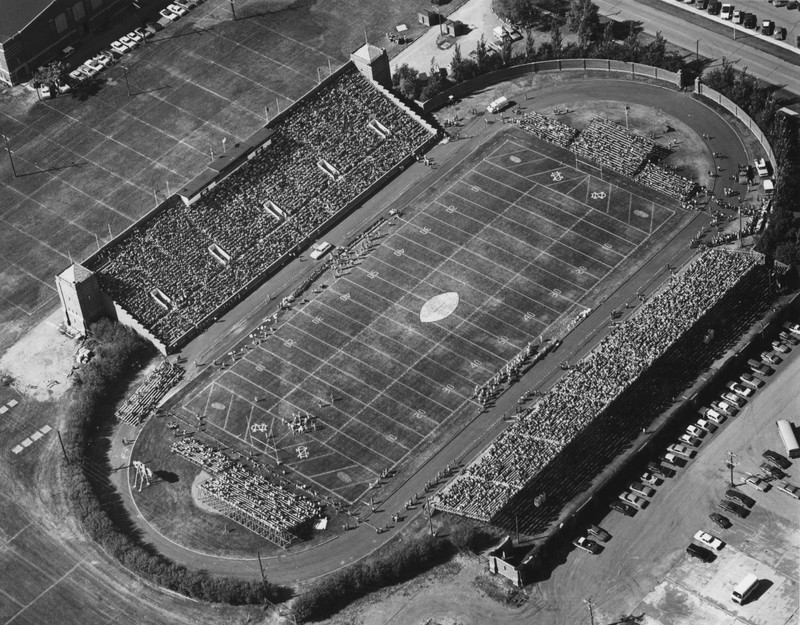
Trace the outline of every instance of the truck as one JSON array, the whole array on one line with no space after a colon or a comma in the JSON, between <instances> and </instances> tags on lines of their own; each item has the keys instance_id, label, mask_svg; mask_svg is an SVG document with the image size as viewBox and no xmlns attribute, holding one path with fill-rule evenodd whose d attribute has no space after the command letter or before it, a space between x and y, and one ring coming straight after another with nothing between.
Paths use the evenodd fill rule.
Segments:
<instances>
[{"instance_id":1,"label":"truck","mask_svg":"<svg viewBox=\"0 0 800 625\"><path fill-rule=\"evenodd\" d=\"M490 113L496 113L502 111L510 105L508 98L504 96L502 96L490 102L486 109Z\"/></svg>"},{"instance_id":2,"label":"truck","mask_svg":"<svg viewBox=\"0 0 800 625\"><path fill-rule=\"evenodd\" d=\"M762 35L767 36L772 36L774 31L775 25L774 21L770 20L763 20L761 30ZM759 159L762 160L764 159Z\"/></svg>"},{"instance_id":3,"label":"truck","mask_svg":"<svg viewBox=\"0 0 800 625\"><path fill-rule=\"evenodd\" d=\"M734 5L730 4L723 4L720 11L720 17L724 20L731 20L735 9Z\"/></svg>"}]
</instances>

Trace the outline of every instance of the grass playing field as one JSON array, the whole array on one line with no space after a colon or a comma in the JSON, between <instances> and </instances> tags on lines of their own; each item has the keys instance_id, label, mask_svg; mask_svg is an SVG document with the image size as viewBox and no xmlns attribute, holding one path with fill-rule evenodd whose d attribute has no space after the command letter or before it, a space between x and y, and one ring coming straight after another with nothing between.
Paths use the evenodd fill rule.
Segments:
<instances>
[{"instance_id":1,"label":"grass playing field","mask_svg":"<svg viewBox=\"0 0 800 625\"><path fill-rule=\"evenodd\" d=\"M668 201L628 182L624 188L563 163L570 154L514 129L494 136L444 179L439 194L412 202L397 220L387 222L369 252L337 276L325 274L322 289L280 316L276 332L258 345L250 344L234 362L193 384L180 402L184 418L206 414L210 433L236 439L239 447L276 457L319 487L351 502L361 496L383 469L400 465L444 442L437 435L481 408L469 397L525 346L581 310L584 297L663 225L674 213ZM421 320L420 311L431 298L442 295L455 303L457 293L457 305L450 315L434 323ZM288 424L299 412L316 416L317 431L293 434Z\"/></svg>"}]
</instances>

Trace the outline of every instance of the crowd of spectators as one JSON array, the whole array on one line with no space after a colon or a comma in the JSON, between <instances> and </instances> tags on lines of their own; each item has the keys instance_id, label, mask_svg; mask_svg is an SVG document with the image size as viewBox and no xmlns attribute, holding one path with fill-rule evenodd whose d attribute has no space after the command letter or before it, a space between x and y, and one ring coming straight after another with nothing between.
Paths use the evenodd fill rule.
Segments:
<instances>
[{"instance_id":1,"label":"crowd of spectators","mask_svg":"<svg viewBox=\"0 0 800 625\"><path fill-rule=\"evenodd\" d=\"M641 167L646 160L650 159L657 149L656 143L650 139L629 131L625 128L607 119L596 117L590 122L588 127L582 131L570 145L570 149L580 157L588 159L626 176L633 176Z\"/></svg>"},{"instance_id":2,"label":"crowd of spectators","mask_svg":"<svg viewBox=\"0 0 800 625\"><path fill-rule=\"evenodd\" d=\"M253 279L264 275L273 264L309 238L324 223L408 156L414 154L433 137L425 126L385 96L353 68L302 101L273 126L272 142L190 206L177 199L114 245L104 249L88 268L96 271L102 288L125 310L168 346L203 320ZM318 164L324 161L340 174L331 178ZM221 257L208 251L213 244L225 252ZM376 133L368 124L377 122L386 132Z\"/></svg>"},{"instance_id":3,"label":"crowd of spectators","mask_svg":"<svg viewBox=\"0 0 800 625\"><path fill-rule=\"evenodd\" d=\"M556 120L553 120L535 111L525 113L522 117L515 117L514 120L523 130L543 140L547 141L564 148L568 147L578 134L577 130Z\"/></svg>"},{"instance_id":4,"label":"crowd of spectators","mask_svg":"<svg viewBox=\"0 0 800 625\"><path fill-rule=\"evenodd\" d=\"M684 208L689 209L693 208L692 199L699 188L696 182L686 178L675 172L647 161L638 173L633 178L638 182L682 202Z\"/></svg>"},{"instance_id":5,"label":"crowd of spectators","mask_svg":"<svg viewBox=\"0 0 800 625\"><path fill-rule=\"evenodd\" d=\"M488 521L517 493L558 456L561 451L596 419L606 407L640 376L732 288L747 277L757 264L757 259L751 255L711 249L703 253L683 271L674 273L665 287L645 302L637 313L615 326L596 348L566 374L437 496L435 508Z\"/></svg>"},{"instance_id":6,"label":"crowd of spectators","mask_svg":"<svg viewBox=\"0 0 800 625\"><path fill-rule=\"evenodd\" d=\"M185 370L179 365L164 359L155 370L123 403L115 413L116 418L120 421L135 425L140 424L156 411L160 401L183 377Z\"/></svg>"},{"instance_id":7,"label":"crowd of spectators","mask_svg":"<svg viewBox=\"0 0 800 625\"><path fill-rule=\"evenodd\" d=\"M172 445L171 451L208 471L213 476L198 486L205 495L204 502L256 533L285 547L294 540L293 532L311 520L322 515L323 509L319 504L283 485L275 482L230 459L226 454L191 437L185 437Z\"/></svg>"}]
</instances>

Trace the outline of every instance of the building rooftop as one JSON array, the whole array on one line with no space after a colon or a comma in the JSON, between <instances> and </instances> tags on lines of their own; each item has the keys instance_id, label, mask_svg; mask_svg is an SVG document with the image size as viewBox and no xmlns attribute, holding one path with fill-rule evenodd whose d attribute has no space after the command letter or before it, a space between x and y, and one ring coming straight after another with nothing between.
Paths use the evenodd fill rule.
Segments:
<instances>
[{"instance_id":1,"label":"building rooftop","mask_svg":"<svg viewBox=\"0 0 800 625\"><path fill-rule=\"evenodd\" d=\"M371 63L380 57L384 52L384 50L378 47L368 43L366 43L356 50L353 55L367 60Z\"/></svg>"},{"instance_id":2,"label":"building rooftop","mask_svg":"<svg viewBox=\"0 0 800 625\"><path fill-rule=\"evenodd\" d=\"M0 0L0 42L4 42L12 37L22 30L43 11L57 0Z\"/></svg>"},{"instance_id":3,"label":"building rooftop","mask_svg":"<svg viewBox=\"0 0 800 625\"><path fill-rule=\"evenodd\" d=\"M92 272L81 265L77 263L74 263L62 272L59 277L70 283L78 284L89 278L93 275Z\"/></svg>"}]
</instances>

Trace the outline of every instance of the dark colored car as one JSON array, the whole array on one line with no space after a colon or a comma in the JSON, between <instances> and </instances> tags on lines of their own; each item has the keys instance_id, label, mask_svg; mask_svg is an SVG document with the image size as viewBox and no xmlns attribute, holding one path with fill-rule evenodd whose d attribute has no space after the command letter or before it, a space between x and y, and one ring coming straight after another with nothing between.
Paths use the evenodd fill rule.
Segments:
<instances>
[{"instance_id":1,"label":"dark colored car","mask_svg":"<svg viewBox=\"0 0 800 625\"><path fill-rule=\"evenodd\" d=\"M767 462L762 462L760 468L772 479L784 479L788 475L779 468Z\"/></svg>"},{"instance_id":2,"label":"dark colored car","mask_svg":"<svg viewBox=\"0 0 800 625\"><path fill-rule=\"evenodd\" d=\"M602 548L598 544L586 537L580 537L573 540L573 545L594 555L598 554Z\"/></svg>"},{"instance_id":3,"label":"dark colored car","mask_svg":"<svg viewBox=\"0 0 800 625\"><path fill-rule=\"evenodd\" d=\"M636 509L620 501L615 501L610 504L610 508L623 514L627 516L634 516L636 513Z\"/></svg>"},{"instance_id":4,"label":"dark colored car","mask_svg":"<svg viewBox=\"0 0 800 625\"><path fill-rule=\"evenodd\" d=\"M698 559L702 561L707 563L712 561L715 559L715 555L713 552L706 548L696 545L692 543L687 546L686 551L690 556Z\"/></svg>"},{"instance_id":5,"label":"dark colored car","mask_svg":"<svg viewBox=\"0 0 800 625\"><path fill-rule=\"evenodd\" d=\"M791 467L792 465L791 461L784 456L772 450L766 450L762 455L763 458L782 469L785 470Z\"/></svg>"},{"instance_id":6,"label":"dark colored car","mask_svg":"<svg viewBox=\"0 0 800 625\"><path fill-rule=\"evenodd\" d=\"M676 470L663 466L656 462L651 462L647 464L647 469L653 473L660 475L667 478L672 477L676 474Z\"/></svg>"},{"instance_id":7,"label":"dark colored car","mask_svg":"<svg viewBox=\"0 0 800 625\"><path fill-rule=\"evenodd\" d=\"M594 536L603 542L607 542L611 539L611 535L607 531L596 525L591 525L588 529L588 534Z\"/></svg>"},{"instance_id":8,"label":"dark colored car","mask_svg":"<svg viewBox=\"0 0 800 625\"><path fill-rule=\"evenodd\" d=\"M729 529L732 525L731 521L723 515L719 513L710 513L709 517L717 526L723 529Z\"/></svg>"},{"instance_id":9,"label":"dark colored car","mask_svg":"<svg viewBox=\"0 0 800 625\"><path fill-rule=\"evenodd\" d=\"M719 508L736 516L740 518L746 518L749 514L749 510L740 505L728 500L723 500L717 504Z\"/></svg>"},{"instance_id":10,"label":"dark colored car","mask_svg":"<svg viewBox=\"0 0 800 625\"><path fill-rule=\"evenodd\" d=\"M752 498L738 491L733 489L726 490L725 496L726 498L745 506L751 508L755 505L756 501Z\"/></svg>"}]
</instances>

